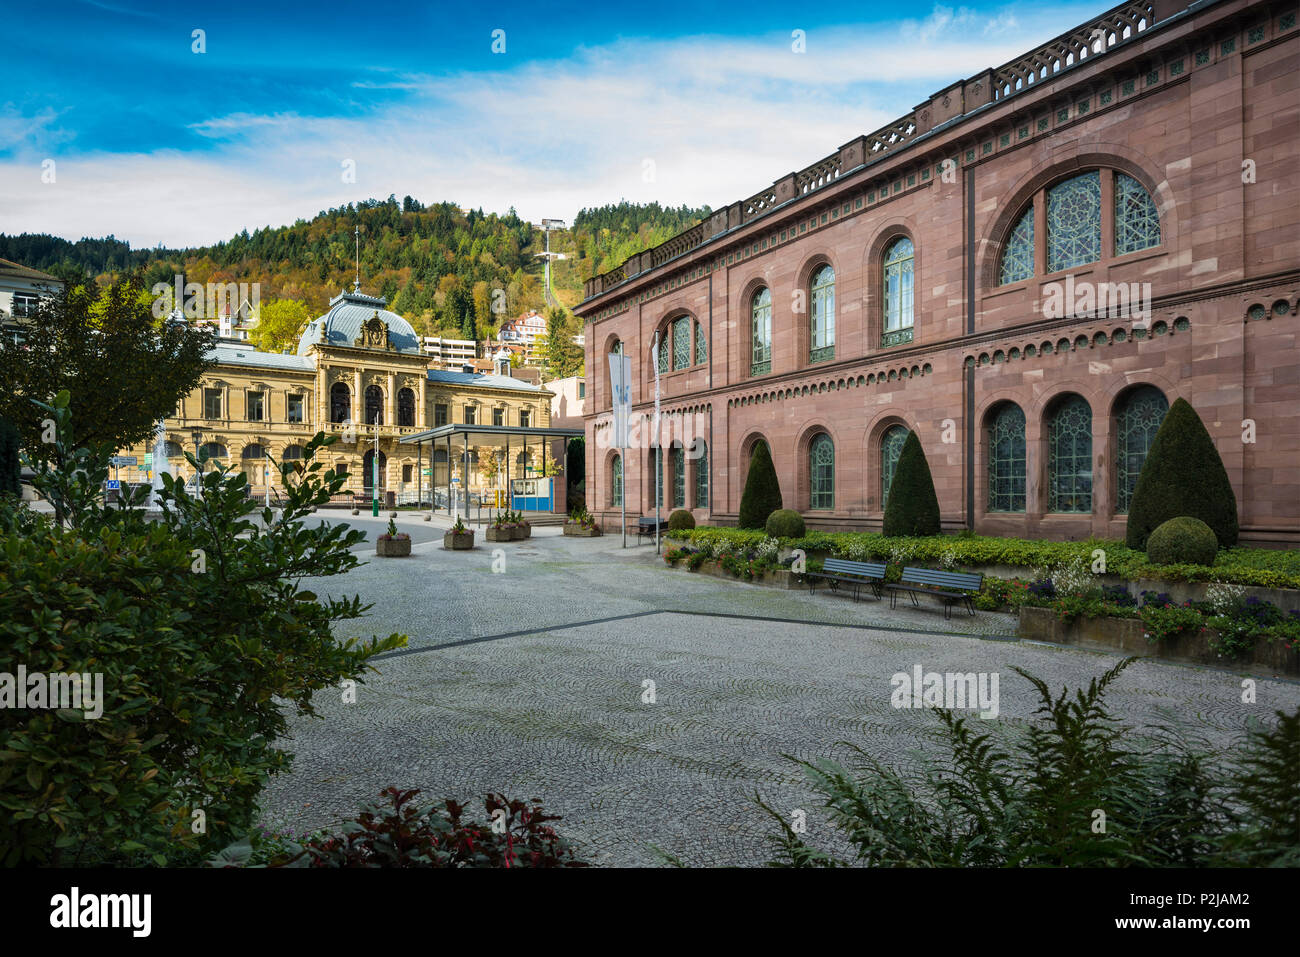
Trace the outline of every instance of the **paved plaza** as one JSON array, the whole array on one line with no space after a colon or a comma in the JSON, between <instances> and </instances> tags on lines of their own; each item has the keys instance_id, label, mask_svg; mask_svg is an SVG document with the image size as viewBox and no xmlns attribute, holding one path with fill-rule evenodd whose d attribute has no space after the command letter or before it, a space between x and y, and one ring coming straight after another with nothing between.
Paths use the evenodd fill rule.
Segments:
<instances>
[{"instance_id":1,"label":"paved plaza","mask_svg":"<svg viewBox=\"0 0 1300 957\"><path fill-rule=\"evenodd\" d=\"M810 839L826 833L824 816L793 763L784 757L844 756L846 740L897 766L907 766L937 721L932 713L890 707L891 676L898 672L997 672L1000 676L1000 725L1026 720L1037 705L1031 686L1010 669L1020 666L1057 687L1083 685L1115 662L1113 655L1016 641L1013 616L985 613L945 621L938 605L890 610L887 603L750 585L667 569L649 544L621 549L619 537L564 538L558 528L537 529L530 541L491 545L458 554L441 549L441 526L404 513L397 524L417 534L411 559L376 559L366 545L367 564L342 577L304 584L321 594L359 594L374 607L368 618L347 624L346 635L407 632L411 646L379 661L351 705L335 691L317 696L322 719L293 719L290 748L296 755L293 771L272 781L264 802L263 824L300 832L350 817L387 785L422 788L428 796L473 800L490 790L541 800L586 859L603 866L662 864L661 851L691 865L758 865L769 859L773 824L751 799L756 792L781 812L806 809ZM1243 706L1239 675L1173 664L1138 662L1119 679L1108 699L1115 713L1135 727L1178 720L1220 746L1239 736L1249 716L1300 705L1300 684L1260 679L1257 706ZM388 519L337 517L377 533Z\"/></svg>"}]
</instances>

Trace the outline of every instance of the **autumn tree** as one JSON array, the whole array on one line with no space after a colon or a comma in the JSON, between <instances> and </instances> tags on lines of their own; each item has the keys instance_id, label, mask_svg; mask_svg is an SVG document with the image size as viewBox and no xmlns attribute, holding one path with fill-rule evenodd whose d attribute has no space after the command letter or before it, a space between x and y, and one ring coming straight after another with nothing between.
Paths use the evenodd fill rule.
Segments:
<instances>
[{"instance_id":1,"label":"autumn tree","mask_svg":"<svg viewBox=\"0 0 1300 957\"><path fill-rule=\"evenodd\" d=\"M296 345L303 331L312 319L306 306L301 301L284 299L272 301L261 305L257 324L252 332L252 340L258 349L269 352L279 352L284 348Z\"/></svg>"}]
</instances>

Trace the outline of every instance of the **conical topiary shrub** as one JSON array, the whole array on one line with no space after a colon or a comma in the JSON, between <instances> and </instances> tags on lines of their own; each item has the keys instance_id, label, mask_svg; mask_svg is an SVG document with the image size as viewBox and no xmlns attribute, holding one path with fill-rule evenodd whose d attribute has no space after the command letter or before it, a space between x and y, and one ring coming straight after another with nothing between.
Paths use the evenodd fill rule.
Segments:
<instances>
[{"instance_id":1,"label":"conical topiary shrub","mask_svg":"<svg viewBox=\"0 0 1300 957\"><path fill-rule=\"evenodd\" d=\"M756 445L752 456L740 505L738 520L738 528L764 529L771 513L784 507L778 481L767 444L761 440Z\"/></svg>"},{"instance_id":2,"label":"conical topiary shrub","mask_svg":"<svg viewBox=\"0 0 1300 957\"><path fill-rule=\"evenodd\" d=\"M917 435L913 429L908 435L902 447L889 491L883 530L884 536L925 536L938 534L940 530L940 515L938 501L929 467Z\"/></svg>"},{"instance_id":3,"label":"conical topiary shrub","mask_svg":"<svg viewBox=\"0 0 1300 957\"><path fill-rule=\"evenodd\" d=\"M1180 398L1172 404L1152 443L1136 484L1127 521L1126 545L1145 551L1151 532L1169 519L1186 516L1200 519L1213 530L1220 546L1226 548L1236 544L1238 537L1237 503L1225 467L1212 439L1199 416L1189 403Z\"/></svg>"},{"instance_id":4,"label":"conical topiary shrub","mask_svg":"<svg viewBox=\"0 0 1300 957\"><path fill-rule=\"evenodd\" d=\"M21 495L20 468L20 435L15 426L6 419L0 419L0 494Z\"/></svg>"}]
</instances>

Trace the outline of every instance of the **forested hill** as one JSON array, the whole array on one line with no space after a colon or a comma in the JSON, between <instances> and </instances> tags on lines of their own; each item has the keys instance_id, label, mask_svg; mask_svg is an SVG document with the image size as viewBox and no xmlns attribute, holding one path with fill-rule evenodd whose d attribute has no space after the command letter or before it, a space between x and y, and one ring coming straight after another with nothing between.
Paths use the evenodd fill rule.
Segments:
<instances>
[{"instance_id":1,"label":"forested hill","mask_svg":"<svg viewBox=\"0 0 1300 957\"><path fill-rule=\"evenodd\" d=\"M113 237L71 241L42 234L0 235L0 257L71 279L89 276L103 282L126 271L140 271L148 287L184 272L188 282L261 282L261 300L298 299L315 315L326 311L329 299L351 286L355 272L354 227L361 226L360 269L363 291L381 294L421 332L482 336L493 334L502 319L543 307L543 233L510 211L503 216L443 203L427 206L408 196L400 202L392 195L386 200L371 199L328 210L289 226L244 231L229 240L208 247L182 250L136 249ZM552 280L557 298L570 307L580 300L583 280L617 265L630 255L663 241L707 216L708 210L622 203L580 211L570 229L551 232L551 250L567 258L556 261ZM505 291L505 312L492 312L493 293L497 288Z\"/></svg>"}]
</instances>

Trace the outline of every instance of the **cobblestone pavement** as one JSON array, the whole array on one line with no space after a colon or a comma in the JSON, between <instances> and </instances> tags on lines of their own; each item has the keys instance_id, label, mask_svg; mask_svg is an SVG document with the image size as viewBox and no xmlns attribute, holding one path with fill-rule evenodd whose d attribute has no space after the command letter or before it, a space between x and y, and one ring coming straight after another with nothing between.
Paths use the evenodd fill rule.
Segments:
<instances>
[{"instance_id":1,"label":"cobblestone pavement","mask_svg":"<svg viewBox=\"0 0 1300 957\"><path fill-rule=\"evenodd\" d=\"M416 544L411 559L374 560L341 578L304 583L319 593L359 594L375 608L347 634L407 632L411 647L379 662L350 705L335 690L317 696L323 720L293 719L294 770L272 782L265 801L264 824L300 831L330 824L355 811L390 783L465 800L493 790L540 799L588 859L607 866L660 864L657 848L692 865L757 865L771 857L767 839L775 826L751 800L756 791L776 809L806 809L810 836L825 832L824 817L787 757L844 756L846 740L899 767L913 763L935 716L890 707L891 676L898 671L993 672L1000 674L1000 727L1028 719L1037 704L1030 685L1010 669L1017 665L1059 687L1081 685L1113 664L1116 656L1005 639L1015 630L1011 616L982 613L945 620L937 606L890 611L885 603L755 586L667 569L648 545L622 550L618 538L564 539L557 529L536 529L531 540L452 554L433 542ZM1240 705L1240 676L1186 666L1139 661L1120 678L1108 698L1116 714L1137 727L1178 720L1218 745L1239 735L1249 715L1300 705L1300 684L1260 679L1257 706ZM655 703L643 702L647 681L654 681Z\"/></svg>"}]
</instances>

